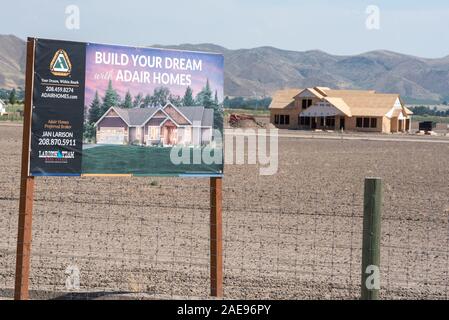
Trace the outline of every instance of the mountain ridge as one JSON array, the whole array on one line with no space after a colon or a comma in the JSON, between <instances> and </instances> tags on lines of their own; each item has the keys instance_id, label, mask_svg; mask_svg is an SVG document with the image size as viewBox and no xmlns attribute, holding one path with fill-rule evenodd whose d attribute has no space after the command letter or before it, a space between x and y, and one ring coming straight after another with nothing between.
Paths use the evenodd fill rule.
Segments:
<instances>
[{"instance_id":1,"label":"mountain ridge","mask_svg":"<svg viewBox=\"0 0 449 320\"><path fill-rule=\"evenodd\" d=\"M371 89L387 93L392 92L401 94L405 99L420 101L436 101L449 100L449 55L441 58L425 58L396 52L388 50L374 50L354 55L334 55L318 49L302 51L285 50L270 46L262 46L254 48L230 49L211 43L203 43L195 44L185 43L178 45L152 45L152 47L222 53L225 58L225 95L232 96L259 96L270 95L277 89L292 87L326 86L338 89ZM25 41L13 35L0 35L0 88L24 87L25 58Z\"/></svg>"}]
</instances>

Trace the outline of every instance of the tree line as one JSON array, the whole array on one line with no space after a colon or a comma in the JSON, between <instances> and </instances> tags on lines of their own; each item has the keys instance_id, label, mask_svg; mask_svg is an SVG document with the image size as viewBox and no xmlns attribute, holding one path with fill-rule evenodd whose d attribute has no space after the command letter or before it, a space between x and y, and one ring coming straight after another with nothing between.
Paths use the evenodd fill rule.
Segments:
<instances>
[{"instance_id":1,"label":"tree line","mask_svg":"<svg viewBox=\"0 0 449 320\"><path fill-rule=\"evenodd\" d=\"M163 106L169 101L176 106L203 106L207 108L212 108L217 109L220 105L218 99L217 90L213 95L208 79L206 84L194 98L192 89L187 87L183 97L171 93L169 88L165 87L161 87L155 88L152 95L148 94L144 96L140 93L133 97L128 90L123 100L113 87L110 80L104 96L101 100L97 90L93 100L87 109L87 116L86 118L88 123L96 123L101 116L111 107L132 108L143 108Z\"/></svg>"},{"instance_id":2,"label":"tree line","mask_svg":"<svg viewBox=\"0 0 449 320\"><path fill-rule=\"evenodd\" d=\"M445 117L449 117L449 109L444 110L440 110L436 107L430 108L432 107L422 106L417 106L413 107L410 107L410 109L414 114L415 115L421 115L434 116Z\"/></svg>"},{"instance_id":3,"label":"tree line","mask_svg":"<svg viewBox=\"0 0 449 320\"><path fill-rule=\"evenodd\" d=\"M4 102L12 105L17 104L23 104L24 96L24 90L21 88L16 89L14 88L10 90L2 88L0 88L0 99L4 101Z\"/></svg>"},{"instance_id":4,"label":"tree line","mask_svg":"<svg viewBox=\"0 0 449 320\"><path fill-rule=\"evenodd\" d=\"M170 89L166 87L159 87L154 89L153 94L148 94L144 96L140 93L133 97L128 90L123 100L113 87L110 80L108 86L102 99L96 90L94 98L89 106L85 108L86 112L85 116L86 122L84 126L84 140L92 140L95 136L95 129L94 125L111 107L132 108L144 108L164 106L167 102L171 102L174 106L202 106L206 108L214 109L214 128L222 129L223 125L223 115L222 106L219 102L218 98L217 91L213 92L207 79L205 86L195 97L191 88L187 87L183 96L181 97L170 92Z\"/></svg>"},{"instance_id":5,"label":"tree line","mask_svg":"<svg viewBox=\"0 0 449 320\"><path fill-rule=\"evenodd\" d=\"M269 106L272 100L272 98L270 97L266 97L258 99L259 98L252 98L236 97L230 98L226 96L223 102L224 109L225 108L250 109L268 109Z\"/></svg>"}]
</instances>

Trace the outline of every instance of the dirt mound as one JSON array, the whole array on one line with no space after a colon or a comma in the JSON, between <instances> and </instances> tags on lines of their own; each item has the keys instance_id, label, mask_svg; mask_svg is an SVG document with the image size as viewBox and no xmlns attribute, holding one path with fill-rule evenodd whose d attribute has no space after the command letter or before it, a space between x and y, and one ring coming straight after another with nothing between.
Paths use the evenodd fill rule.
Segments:
<instances>
[{"instance_id":1,"label":"dirt mound","mask_svg":"<svg viewBox=\"0 0 449 320\"><path fill-rule=\"evenodd\" d=\"M245 114L230 114L229 119L229 125L234 128L264 128L265 124L261 122L256 120L253 116Z\"/></svg>"}]
</instances>

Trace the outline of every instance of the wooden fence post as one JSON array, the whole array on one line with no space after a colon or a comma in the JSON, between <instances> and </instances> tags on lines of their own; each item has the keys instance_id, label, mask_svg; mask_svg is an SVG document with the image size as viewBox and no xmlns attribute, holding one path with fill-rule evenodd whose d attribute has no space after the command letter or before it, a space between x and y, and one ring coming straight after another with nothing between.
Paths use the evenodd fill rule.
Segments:
<instances>
[{"instance_id":1,"label":"wooden fence post","mask_svg":"<svg viewBox=\"0 0 449 320\"><path fill-rule=\"evenodd\" d=\"M379 178L365 178L364 203L363 230L362 263L361 292L361 300L377 300L379 297L380 281L380 249L381 227L382 186L382 180Z\"/></svg>"},{"instance_id":2,"label":"wooden fence post","mask_svg":"<svg viewBox=\"0 0 449 320\"><path fill-rule=\"evenodd\" d=\"M211 177L210 180L210 254L210 280L211 296L218 297L223 297L223 269L222 236L222 177Z\"/></svg>"},{"instance_id":3,"label":"wooden fence post","mask_svg":"<svg viewBox=\"0 0 449 320\"><path fill-rule=\"evenodd\" d=\"M20 192L18 226L16 261L15 288L14 295L14 299L19 300L24 300L29 299L29 284L30 262L30 256L32 232L32 209L34 193L34 177L29 176L29 165L31 130L32 100L33 89L35 38L28 38L27 43L26 77L25 90L25 101L23 126L21 171Z\"/></svg>"}]
</instances>

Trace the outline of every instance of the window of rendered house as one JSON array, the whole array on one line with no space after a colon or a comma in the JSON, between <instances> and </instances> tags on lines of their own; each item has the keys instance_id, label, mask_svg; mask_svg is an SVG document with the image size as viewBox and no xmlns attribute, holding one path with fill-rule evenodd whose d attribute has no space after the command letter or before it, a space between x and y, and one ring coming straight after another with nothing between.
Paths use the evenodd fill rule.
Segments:
<instances>
[{"instance_id":1,"label":"window of rendered house","mask_svg":"<svg viewBox=\"0 0 449 320\"><path fill-rule=\"evenodd\" d=\"M150 127L150 139L153 140L157 140L159 137L159 127L155 127L154 126Z\"/></svg>"},{"instance_id":2,"label":"window of rendered house","mask_svg":"<svg viewBox=\"0 0 449 320\"><path fill-rule=\"evenodd\" d=\"M357 117L356 120L356 127L358 128L362 128L363 126L363 118L359 117Z\"/></svg>"}]
</instances>

